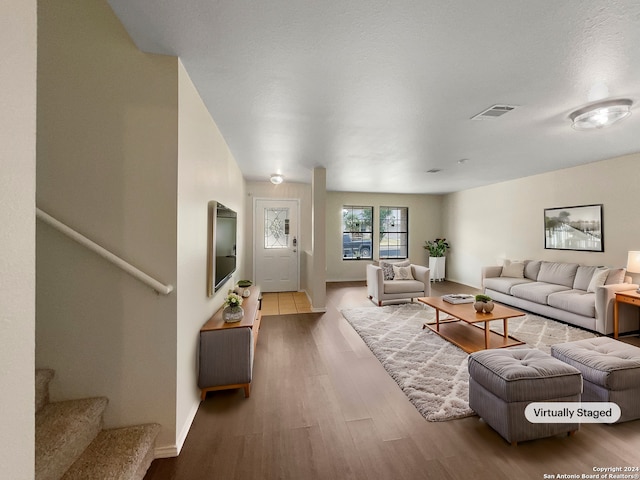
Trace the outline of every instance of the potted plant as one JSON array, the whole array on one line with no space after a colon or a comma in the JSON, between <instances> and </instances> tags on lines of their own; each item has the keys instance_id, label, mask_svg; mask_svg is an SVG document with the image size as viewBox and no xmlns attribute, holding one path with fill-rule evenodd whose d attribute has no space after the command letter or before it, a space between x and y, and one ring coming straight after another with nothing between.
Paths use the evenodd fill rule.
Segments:
<instances>
[{"instance_id":1,"label":"potted plant","mask_svg":"<svg viewBox=\"0 0 640 480\"><path fill-rule=\"evenodd\" d=\"M443 281L445 277L446 251L451 247L445 238L437 238L434 240L425 241L424 247L429 253L429 266L431 274L431 279L434 281Z\"/></svg>"},{"instance_id":2,"label":"potted plant","mask_svg":"<svg viewBox=\"0 0 640 480\"><path fill-rule=\"evenodd\" d=\"M484 312L487 313L491 312L494 308L494 304L492 300L489 296L483 294L475 295L475 300L474 307L477 312L480 313Z\"/></svg>"},{"instance_id":3,"label":"potted plant","mask_svg":"<svg viewBox=\"0 0 640 480\"><path fill-rule=\"evenodd\" d=\"M236 322L242 320L244 312L241 306L243 301L243 297L234 292L229 290L224 304L225 308L223 310L223 319L228 323Z\"/></svg>"}]
</instances>

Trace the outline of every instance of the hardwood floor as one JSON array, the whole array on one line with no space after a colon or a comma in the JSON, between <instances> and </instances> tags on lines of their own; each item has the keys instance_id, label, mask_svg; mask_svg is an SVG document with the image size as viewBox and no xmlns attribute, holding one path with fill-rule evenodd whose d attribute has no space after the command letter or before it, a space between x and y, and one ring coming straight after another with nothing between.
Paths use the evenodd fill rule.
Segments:
<instances>
[{"instance_id":1,"label":"hardwood floor","mask_svg":"<svg viewBox=\"0 0 640 480\"><path fill-rule=\"evenodd\" d=\"M241 390L217 392L202 402L180 456L176 458L154 460L145 480L244 479L340 480L457 479L543 479L545 474L593 474L594 467L640 466L640 420L614 425L585 424L574 437L561 436L527 442L512 447L477 417L437 423L424 420L340 313L342 308L374 305L367 299L364 283L328 284L326 313L271 316L264 318L256 351L251 398L245 399ZM433 285L433 295L464 292L475 293L472 289L447 282Z\"/></svg>"}]
</instances>

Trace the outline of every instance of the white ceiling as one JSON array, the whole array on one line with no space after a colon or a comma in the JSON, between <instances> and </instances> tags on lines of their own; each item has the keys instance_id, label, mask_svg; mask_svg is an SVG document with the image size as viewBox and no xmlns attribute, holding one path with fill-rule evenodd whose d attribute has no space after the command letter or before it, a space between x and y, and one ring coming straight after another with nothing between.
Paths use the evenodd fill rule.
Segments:
<instances>
[{"instance_id":1,"label":"white ceiling","mask_svg":"<svg viewBox=\"0 0 640 480\"><path fill-rule=\"evenodd\" d=\"M265 181L273 171L283 173L286 181L310 183L312 168L326 166L328 191L445 193L559 169L640 151L640 16L640 1L510 0L464 0L449 2L438 0L173 0L108 0L140 50L179 56L248 180ZM603 98L631 98L634 102L631 117L608 129L584 132L572 130L568 116L573 110ZM495 120L470 120L474 115L495 104L517 105L517 109ZM443 169L439 174L428 174L429 169Z\"/></svg>"}]
</instances>

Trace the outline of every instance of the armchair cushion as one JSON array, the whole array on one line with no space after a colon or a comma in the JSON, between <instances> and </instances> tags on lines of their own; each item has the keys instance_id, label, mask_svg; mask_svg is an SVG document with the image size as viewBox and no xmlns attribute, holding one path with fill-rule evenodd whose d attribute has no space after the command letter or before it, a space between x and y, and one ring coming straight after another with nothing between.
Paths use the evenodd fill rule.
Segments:
<instances>
[{"instance_id":1,"label":"armchair cushion","mask_svg":"<svg viewBox=\"0 0 640 480\"><path fill-rule=\"evenodd\" d=\"M393 265L394 276L393 281L401 281L414 280L411 270L411 266L405 266L407 267L401 266Z\"/></svg>"}]
</instances>

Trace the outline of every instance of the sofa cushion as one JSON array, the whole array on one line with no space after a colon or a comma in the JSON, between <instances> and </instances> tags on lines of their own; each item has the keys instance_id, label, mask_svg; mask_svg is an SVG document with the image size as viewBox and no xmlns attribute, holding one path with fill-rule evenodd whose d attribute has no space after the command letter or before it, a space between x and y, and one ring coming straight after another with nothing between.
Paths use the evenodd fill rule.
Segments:
<instances>
[{"instance_id":1,"label":"sofa cushion","mask_svg":"<svg viewBox=\"0 0 640 480\"><path fill-rule=\"evenodd\" d=\"M597 269L597 267L593 266L582 266L582 265L578 267L573 285L574 289L587 291L589 284L592 280L593 276Z\"/></svg>"},{"instance_id":2,"label":"sofa cushion","mask_svg":"<svg viewBox=\"0 0 640 480\"><path fill-rule=\"evenodd\" d=\"M598 288L604 285L608 277L609 270L606 268L598 268L594 273L590 282L587 288L587 292L596 292L597 288Z\"/></svg>"},{"instance_id":3,"label":"sofa cushion","mask_svg":"<svg viewBox=\"0 0 640 480\"><path fill-rule=\"evenodd\" d=\"M525 278L527 278L536 281L540 270L541 261L526 261L525 264L524 274Z\"/></svg>"},{"instance_id":4,"label":"sofa cushion","mask_svg":"<svg viewBox=\"0 0 640 480\"><path fill-rule=\"evenodd\" d=\"M394 276L393 266L409 266L411 261L407 260L398 262L392 262L381 260L379 264L383 271L383 280L393 280Z\"/></svg>"},{"instance_id":5,"label":"sofa cushion","mask_svg":"<svg viewBox=\"0 0 640 480\"><path fill-rule=\"evenodd\" d=\"M403 281L384 281L384 293L387 294L405 293L418 292L424 292L426 286L421 282L417 280L407 280Z\"/></svg>"},{"instance_id":6,"label":"sofa cushion","mask_svg":"<svg viewBox=\"0 0 640 480\"><path fill-rule=\"evenodd\" d=\"M626 268L613 268L609 270L608 275L606 280L605 285L609 285L618 284L624 283L624 280L626 272Z\"/></svg>"},{"instance_id":7,"label":"sofa cushion","mask_svg":"<svg viewBox=\"0 0 640 480\"><path fill-rule=\"evenodd\" d=\"M411 266L401 266L393 265L394 276L393 281L401 281L414 280L411 269Z\"/></svg>"},{"instance_id":8,"label":"sofa cushion","mask_svg":"<svg viewBox=\"0 0 640 480\"><path fill-rule=\"evenodd\" d=\"M562 285L570 288L573 287L574 282L577 270L579 265L571 263L551 262L543 261L537 279L540 282L544 282L558 285Z\"/></svg>"},{"instance_id":9,"label":"sofa cushion","mask_svg":"<svg viewBox=\"0 0 640 480\"><path fill-rule=\"evenodd\" d=\"M489 278L484 278L483 283L484 287L492 290L507 294L511 294L511 288L515 285L523 284L527 283L531 283L534 281L527 279L523 278L501 277L493 277Z\"/></svg>"},{"instance_id":10,"label":"sofa cushion","mask_svg":"<svg viewBox=\"0 0 640 480\"><path fill-rule=\"evenodd\" d=\"M525 266L524 262L519 262L515 261L505 260L503 266L500 277L524 278L524 270Z\"/></svg>"},{"instance_id":11,"label":"sofa cushion","mask_svg":"<svg viewBox=\"0 0 640 480\"><path fill-rule=\"evenodd\" d=\"M516 285L511 288L511 294L515 297L541 304L546 306L548 295L562 291L571 290L568 287L551 283L537 282L532 282L530 283Z\"/></svg>"},{"instance_id":12,"label":"sofa cushion","mask_svg":"<svg viewBox=\"0 0 640 480\"><path fill-rule=\"evenodd\" d=\"M596 318L595 305L595 293L588 293L582 290L571 290L555 293L549 295L547 301L548 305L557 308L591 318Z\"/></svg>"}]
</instances>

